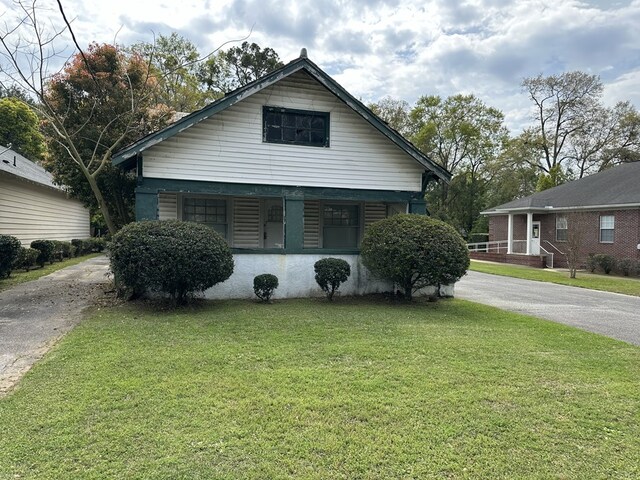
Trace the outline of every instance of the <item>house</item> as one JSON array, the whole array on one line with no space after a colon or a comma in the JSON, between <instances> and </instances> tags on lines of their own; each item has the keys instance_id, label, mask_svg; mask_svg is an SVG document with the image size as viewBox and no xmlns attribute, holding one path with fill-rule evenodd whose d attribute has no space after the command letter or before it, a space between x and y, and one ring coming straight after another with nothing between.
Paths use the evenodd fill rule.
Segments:
<instances>
[{"instance_id":1,"label":"house","mask_svg":"<svg viewBox=\"0 0 640 480\"><path fill-rule=\"evenodd\" d=\"M234 252L235 270L230 279L207 292L209 298L253 296L252 285L254 275L269 273L276 274L281 282L276 294L281 297L306 296L320 292L314 280L313 264L319 259L330 256L346 259L353 269L350 279L341 289L346 295L389 290L392 286L373 281L359 260L359 246L365 229L371 223L396 213L426 214L424 191L430 181L449 181L450 173L436 164L380 119L311 61L303 50L301 57L165 128L142 139L114 155L113 163L127 169L137 168L136 219L179 219L207 224L227 239Z\"/></svg>"},{"instance_id":2,"label":"house","mask_svg":"<svg viewBox=\"0 0 640 480\"><path fill-rule=\"evenodd\" d=\"M66 192L54 184L51 175L41 167L8 148L0 146L0 234L16 236L27 248L33 240L41 239L66 241L76 238L86 238L90 236L90 214L80 201L69 198Z\"/></svg>"},{"instance_id":3,"label":"house","mask_svg":"<svg viewBox=\"0 0 640 480\"><path fill-rule=\"evenodd\" d=\"M569 229L572 217L576 226L579 218L581 234L581 256L584 262L589 254L608 254L620 259L625 258L640 259L640 162L632 162L607 169L598 173L492 208L481 213L489 216L489 245L481 245L482 252L472 252L472 257L537 266L550 265L557 266L567 266L565 256Z\"/></svg>"}]
</instances>

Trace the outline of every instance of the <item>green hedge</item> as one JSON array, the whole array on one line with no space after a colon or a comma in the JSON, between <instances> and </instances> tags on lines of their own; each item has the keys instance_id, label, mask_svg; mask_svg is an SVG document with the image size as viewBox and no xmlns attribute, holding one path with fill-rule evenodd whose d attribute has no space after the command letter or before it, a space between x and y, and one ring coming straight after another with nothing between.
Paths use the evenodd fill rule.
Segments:
<instances>
[{"instance_id":1,"label":"green hedge","mask_svg":"<svg viewBox=\"0 0 640 480\"><path fill-rule=\"evenodd\" d=\"M115 281L119 288L136 297L147 291L167 293L179 303L184 303L190 293L203 291L229 278L232 274L234 265L231 251L224 238L210 228L199 224L170 220L172 221L148 221L131 223L122 228L111 240L109 254Z\"/></svg>"},{"instance_id":2,"label":"green hedge","mask_svg":"<svg viewBox=\"0 0 640 480\"><path fill-rule=\"evenodd\" d=\"M18 256L14 262L14 267L17 269L21 269L27 271L31 268L36 265L37 259L41 251L31 248L27 248L21 247Z\"/></svg>"},{"instance_id":3,"label":"green hedge","mask_svg":"<svg viewBox=\"0 0 640 480\"><path fill-rule=\"evenodd\" d=\"M317 283L325 293L330 301L332 300L335 293L339 288L341 284L347 280L351 273L349 263L342 259L334 258L329 257L319 260L314 264L315 278Z\"/></svg>"},{"instance_id":4,"label":"green hedge","mask_svg":"<svg viewBox=\"0 0 640 480\"><path fill-rule=\"evenodd\" d=\"M8 235L0 235L0 278L8 277L11 273L15 261L19 254L21 247L21 243L16 237Z\"/></svg>"},{"instance_id":5,"label":"green hedge","mask_svg":"<svg viewBox=\"0 0 640 480\"><path fill-rule=\"evenodd\" d=\"M50 240L35 240L30 243L31 248L38 250L39 252L36 262L39 266L43 267L46 262L50 263L54 260L55 245L54 241Z\"/></svg>"},{"instance_id":6,"label":"green hedge","mask_svg":"<svg viewBox=\"0 0 640 480\"><path fill-rule=\"evenodd\" d=\"M253 282L253 286L254 292L258 298L264 302L269 302L275 290L279 286L279 282L277 276L272 274L262 274L255 277Z\"/></svg>"}]
</instances>

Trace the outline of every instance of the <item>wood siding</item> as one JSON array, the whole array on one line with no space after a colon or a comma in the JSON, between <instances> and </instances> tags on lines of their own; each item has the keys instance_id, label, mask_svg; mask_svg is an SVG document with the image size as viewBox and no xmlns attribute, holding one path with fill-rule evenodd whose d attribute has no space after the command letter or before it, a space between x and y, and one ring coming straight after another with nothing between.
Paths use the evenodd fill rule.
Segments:
<instances>
[{"instance_id":1,"label":"wood siding","mask_svg":"<svg viewBox=\"0 0 640 480\"><path fill-rule=\"evenodd\" d=\"M40 239L67 241L76 238L86 238L90 236L89 211L78 201L70 199L63 192L5 175L0 175L0 234L12 235L18 238L24 246L29 246L32 241Z\"/></svg>"},{"instance_id":2,"label":"wood siding","mask_svg":"<svg viewBox=\"0 0 640 480\"><path fill-rule=\"evenodd\" d=\"M233 238L231 243L234 248L261 248L260 236L261 232L261 201L257 198L237 198L233 200L233 217L232 226Z\"/></svg>"},{"instance_id":3,"label":"wood siding","mask_svg":"<svg viewBox=\"0 0 640 480\"><path fill-rule=\"evenodd\" d=\"M421 176L424 168L328 91L305 73L299 72L230 107L226 110L148 149L144 154L144 176L150 178L173 179L225 182L363 189L417 191L421 190ZM304 110L330 112L330 148L263 143L262 109L264 105Z\"/></svg>"}]
</instances>

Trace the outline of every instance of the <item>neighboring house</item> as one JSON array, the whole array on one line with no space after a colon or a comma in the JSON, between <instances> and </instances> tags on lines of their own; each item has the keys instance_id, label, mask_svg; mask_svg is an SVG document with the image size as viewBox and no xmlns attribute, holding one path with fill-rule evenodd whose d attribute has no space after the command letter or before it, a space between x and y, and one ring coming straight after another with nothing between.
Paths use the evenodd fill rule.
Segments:
<instances>
[{"instance_id":1,"label":"neighboring house","mask_svg":"<svg viewBox=\"0 0 640 480\"><path fill-rule=\"evenodd\" d=\"M472 257L492 259L505 262L542 266L543 262L550 263L552 256L554 266L567 266L565 257L568 235L573 222L575 227L580 229L581 258L584 263L589 254L608 254L620 259L625 258L640 259L640 161L617 166L578 180L574 181L492 208L481 213L489 216L489 253L473 253Z\"/></svg>"},{"instance_id":2,"label":"neighboring house","mask_svg":"<svg viewBox=\"0 0 640 480\"><path fill-rule=\"evenodd\" d=\"M41 167L10 149L0 146L0 234L16 236L24 246L29 246L33 240L41 239L66 241L76 238L86 238L90 236L90 213L79 201L69 198L65 191L53 184L52 176Z\"/></svg>"},{"instance_id":3,"label":"neighboring house","mask_svg":"<svg viewBox=\"0 0 640 480\"><path fill-rule=\"evenodd\" d=\"M431 180L449 181L450 173L434 163L351 95L306 57L304 51L301 57L158 132L148 136L114 155L113 163L128 169L137 168L136 219L179 219L207 224L226 238L234 252L235 270L231 279L207 292L208 297L252 297L253 276L264 273L276 274L281 281L276 296L285 297L314 295L320 291L314 280L313 264L320 258L331 256L347 259L352 268L351 278L341 290L350 294L389 290L392 286L373 281L359 261L359 248L366 225L396 213L426 214L424 191Z\"/></svg>"}]
</instances>

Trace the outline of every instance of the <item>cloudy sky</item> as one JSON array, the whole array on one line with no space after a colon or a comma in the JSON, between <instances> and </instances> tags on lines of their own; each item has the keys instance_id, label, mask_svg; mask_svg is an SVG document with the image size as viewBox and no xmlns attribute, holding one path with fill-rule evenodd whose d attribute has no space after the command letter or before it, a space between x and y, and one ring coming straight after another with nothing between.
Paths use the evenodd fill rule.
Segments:
<instances>
[{"instance_id":1,"label":"cloudy sky","mask_svg":"<svg viewBox=\"0 0 640 480\"><path fill-rule=\"evenodd\" d=\"M508 125L515 134L529 121L530 104L520 87L522 78L540 74L549 75L571 70L580 70L599 75L605 85L605 103L612 105L617 101L629 100L640 108L640 0L435 0L429 1L391 0L62 0L68 17L72 18L75 32L81 46L93 41L128 43L153 40L153 35L177 32L192 41L203 54L228 41L249 35L249 41L274 48L285 63L297 57L302 47L307 47L310 58L353 94L367 103L388 96L403 99L412 104L422 95L449 95L457 93L473 93L505 113ZM52 0L37 0L52 7L49 13L53 22L60 15ZM0 0L0 5L7 15L16 8L12 0Z\"/></svg>"}]
</instances>

